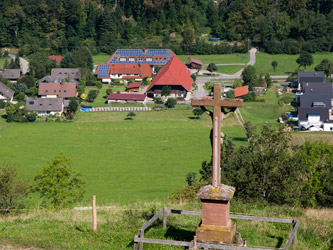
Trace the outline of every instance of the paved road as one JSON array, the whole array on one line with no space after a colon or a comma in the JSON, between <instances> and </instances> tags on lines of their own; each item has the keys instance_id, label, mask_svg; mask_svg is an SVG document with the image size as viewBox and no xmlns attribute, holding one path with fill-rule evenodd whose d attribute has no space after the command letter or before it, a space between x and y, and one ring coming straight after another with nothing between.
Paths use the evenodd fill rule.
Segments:
<instances>
[{"instance_id":1,"label":"paved road","mask_svg":"<svg viewBox=\"0 0 333 250\"><path fill-rule=\"evenodd\" d=\"M215 74L219 74L219 76L212 77L206 76L208 77L197 77L196 79L196 83L198 86L198 90L194 91L193 96L193 97L198 98L199 98L206 95L207 91L203 89L205 82L213 80L226 80L237 79L241 79L241 75L244 69L244 68L235 73L236 74L231 75L220 73L213 73ZM257 48L251 48L250 52L249 50L250 55L250 59L248 63L244 65L254 65L256 61L255 53L257 52ZM287 78L288 78L288 75L278 75L274 76L271 76L272 79ZM204 74L209 74L209 72L207 71L203 71ZM241 65L239 64L227 64L230 65ZM219 65L221 64L216 64Z\"/></svg>"},{"instance_id":2,"label":"paved road","mask_svg":"<svg viewBox=\"0 0 333 250\"><path fill-rule=\"evenodd\" d=\"M26 74L29 70L29 62L25 59L21 57L20 58L20 67L22 74ZM12 54L9 54L9 56L15 60L16 55Z\"/></svg>"}]
</instances>

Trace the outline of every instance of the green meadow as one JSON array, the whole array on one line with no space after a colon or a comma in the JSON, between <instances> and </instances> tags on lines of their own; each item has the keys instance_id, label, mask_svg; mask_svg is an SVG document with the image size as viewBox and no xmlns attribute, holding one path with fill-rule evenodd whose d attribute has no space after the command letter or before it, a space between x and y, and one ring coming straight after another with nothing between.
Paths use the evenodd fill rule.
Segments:
<instances>
[{"instance_id":1,"label":"green meadow","mask_svg":"<svg viewBox=\"0 0 333 250\"><path fill-rule=\"evenodd\" d=\"M235 53L231 54L227 54L209 55L177 55L177 56L182 62L187 63L188 63L188 56L192 56L201 60L202 60L203 64L215 63L216 64L242 63L246 63L249 61L249 57L248 53Z\"/></svg>"},{"instance_id":2,"label":"green meadow","mask_svg":"<svg viewBox=\"0 0 333 250\"><path fill-rule=\"evenodd\" d=\"M193 119L191 110L176 111L150 112L138 112L132 121L125 120L127 112L109 112L79 113L74 122L40 122L21 124L15 123L7 124L2 120L0 124L0 140L4 142L1 147L0 154L1 162L15 164L21 177L31 181L37 171L41 170L50 159L60 153L70 157L73 162L73 168L82 173L87 181L86 188L88 197L95 194L101 202L115 202L124 203L136 201L164 200L169 192L182 187L186 184L185 177L188 172L195 172L199 170L202 161L210 158L209 130L210 123L208 119L204 117L199 120Z\"/></svg>"},{"instance_id":3,"label":"green meadow","mask_svg":"<svg viewBox=\"0 0 333 250\"><path fill-rule=\"evenodd\" d=\"M264 53L258 52L260 53L256 53L256 60L255 67L257 73L269 73L272 75L285 75L290 72L294 72L299 66L296 62L296 59L300 56L298 55L277 54L275 55ZM313 71L316 65L320 63L322 59L326 59L333 60L333 53L325 52L327 53L316 53L312 54L314 61L312 65L306 68L306 71ZM271 64L274 60L278 62L275 72Z\"/></svg>"}]
</instances>

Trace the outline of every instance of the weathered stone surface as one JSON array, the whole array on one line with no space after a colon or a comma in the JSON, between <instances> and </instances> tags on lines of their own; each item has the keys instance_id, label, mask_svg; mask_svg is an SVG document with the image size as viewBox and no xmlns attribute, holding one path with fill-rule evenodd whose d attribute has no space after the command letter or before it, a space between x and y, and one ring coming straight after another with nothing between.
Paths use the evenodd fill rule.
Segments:
<instances>
[{"instance_id":1,"label":"weathered stone surface","mask_svg":"<svg viewBox=\"0 0 333 250\"><path fill-rule=\"evenodd\" d=\"M229 201L232 199L235 192L235 188L234 187L222 184L216 187L212 185L206 185L200 188L200 189L196 197L202 200L204 199L207 200L222 200Z\"/></svg>"},{"instance_id":2,"label":"weathered stone surface","mask_svg":"<svg viewBox=\"0 0 333 250\"><path fill-rule=\"evenodd\" d=\"M201 225L196 231L196 235L197 241L201 242L210 243L225 243L229 244L233 243L234 236L236 231L236 227L235 223L231 222L226 226L218 226L201 224Z\"/></svg>"}]
</instances>

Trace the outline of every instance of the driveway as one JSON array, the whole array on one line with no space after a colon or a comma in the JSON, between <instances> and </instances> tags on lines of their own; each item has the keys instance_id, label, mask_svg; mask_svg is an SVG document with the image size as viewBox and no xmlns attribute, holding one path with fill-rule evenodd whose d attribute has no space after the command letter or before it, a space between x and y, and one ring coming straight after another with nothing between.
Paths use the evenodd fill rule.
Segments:
<instances>
[{"instance_id":1,"label":"driveway","mask_svg":"<svg viewBox=\"0 0 333 250\"><path fill-rule=\"evenodd\" d=\"M29 70L29 62L25 59L21 57L19 58L20 60L20 67L22 74L26 74ZM9 56L15 60L16 55L13 54L9 54Z\"/></svg>"}]
</instances>

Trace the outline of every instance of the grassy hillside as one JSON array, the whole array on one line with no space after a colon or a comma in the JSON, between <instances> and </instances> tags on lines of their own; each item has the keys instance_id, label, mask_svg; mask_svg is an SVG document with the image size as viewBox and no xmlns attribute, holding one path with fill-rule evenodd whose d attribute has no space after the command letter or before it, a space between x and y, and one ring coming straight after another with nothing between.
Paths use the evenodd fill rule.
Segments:
<instances>
[{"instance_id":1,"label":"grassy hillside","mask_svg":"<svg viewBox=\"0 0 333 250\"><path fill-rule=\"evenodd\" d=\"M18 247L36 247L46 249L124 249L133 249L133 237L138 234L138 229L158 211L164 207L197 211L201 210L200 202L177 204L157 203L145 203L122 206L111 204L111 209L98 209L98 229L96 233L92 231L91 210L80 211L72 210L64 210L57 212L42 210L31 211L21 215L7 218L0 218L0 247L10 245ZM305 209L287 207L269 206L262 204L244 204L231 200L231 214L240 214L284 218L299 219L301 223L297 233L297 250L328 250L332 240L333 224L332 209ZM291 225L276 223L236 220L237 230L247 242L247 247L283 248L292 230ZM191 241L200 222L200 217L196 216L176 215L168 215L167 224L167 229L163 229L160 219L145 231L145 237L152 238L172 240ZM144 249L157 250L168 250L185 249L180 247L160 245L144 244Z\"/></svg>"}]
</instances>

